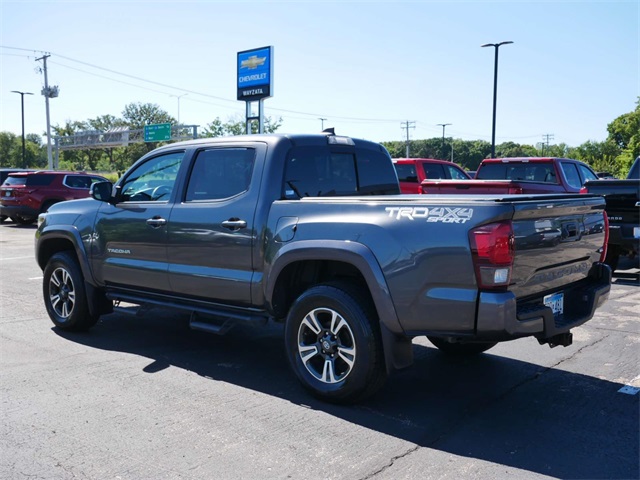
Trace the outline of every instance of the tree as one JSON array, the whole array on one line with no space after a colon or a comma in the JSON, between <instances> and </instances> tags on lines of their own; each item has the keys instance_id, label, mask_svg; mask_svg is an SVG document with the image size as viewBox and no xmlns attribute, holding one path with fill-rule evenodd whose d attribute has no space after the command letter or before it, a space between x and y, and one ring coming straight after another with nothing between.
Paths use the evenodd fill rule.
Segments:
<instances>
[{"instance_id":1,"label":"tree","mask_svg":"<svg viewBox=\"0 0 640 480\"><path fill-rule=\"evenodd\" d=\"M176 120L165 111L161 109L158 105L149 103L143 104L138 102L126 105L122 113L123 119L123 124L127 125L132 129L143 129L145 125L167 123L176 124Z\"/></svg>"},{"instance_id":2,"label":"tree","mask_svg":"<svg viewBox=\"0 0 640 480\"><path fill-rule=\"evenodd\" d=\"M205 126L204 131L200 136L205 138L227 136L245 135L246 125L244 119L232 118L223 124L218 116L215 120ZM266 117L264 121L264 133L275 133L282 124L282 117L275 120L270 117ZM257 122L252 122L251 126L253 135L254 134L258 133L258 126Z\"/></svg>"},{"instance_id":3,"label":"tree","mask_svg":"<svg viewBox=\"0 0 640 480\"><path fill-rule=\"evenodd\" d=\"M615 160L617 168L626 175L634 159L640 155L640 97L638 97L634 111L622 115L613 120L607 127L608 135L606 142L614 145L620 150Z\"/></svg>"}]
</instances>

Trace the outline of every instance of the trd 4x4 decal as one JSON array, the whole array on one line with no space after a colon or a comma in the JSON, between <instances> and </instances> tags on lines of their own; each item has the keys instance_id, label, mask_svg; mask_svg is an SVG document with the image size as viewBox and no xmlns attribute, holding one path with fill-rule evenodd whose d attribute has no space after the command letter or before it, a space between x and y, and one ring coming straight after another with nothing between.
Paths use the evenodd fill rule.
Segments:
<instances>
[{"instance_id":1,"label":"trd 4x4 decal","mask_svg":"<svg viewBox=\"0 0 640 480\"><path fill-rule=\"evenodd\" d=\"M430 208L428 207L386 207L385 209L391 218L398 220L402 218L406 218L410 220L423 219L430 223L438 222L441 223L449 223L464 224L473 217L473 208L439 207Z\"/></svg>"}]
</instances>

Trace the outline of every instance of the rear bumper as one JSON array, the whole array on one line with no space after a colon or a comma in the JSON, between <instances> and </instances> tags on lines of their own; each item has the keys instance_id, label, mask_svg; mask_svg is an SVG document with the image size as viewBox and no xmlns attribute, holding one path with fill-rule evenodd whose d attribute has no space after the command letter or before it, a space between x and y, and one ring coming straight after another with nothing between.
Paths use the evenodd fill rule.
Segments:
<instances>
[{"instance_id":1,"label":"rear bumper","mask_svg":"<svg viewBox=\"0 0 640 480\"><path fill-rule=\"evenodd\" d=\"M39 213L38 211L30 207L19 205L15 205L9 206L0 204L0 216L15 217L13 216L33 217L37 217Z\"/></svg>"},{"instance_id":2,"label":"rear bumper","mask_svg":"<svg viewBox=\"0 0 640 480\"><path fill-rule=\"evenodd\" d=\"M561 290L564 294L564 313L556 318L551 309L543 304L544 295L556 292L545 292L534 298L518 301L511 292L498 293L480 292L477 322L477 338L483 340L502 341L528 336L536 336L540 341L566 333L571 329L585 323L593 317L595 310L608 299L611 286L611 269L603 263L596 263L586 279Z\"/></svg>"}]
</instances>

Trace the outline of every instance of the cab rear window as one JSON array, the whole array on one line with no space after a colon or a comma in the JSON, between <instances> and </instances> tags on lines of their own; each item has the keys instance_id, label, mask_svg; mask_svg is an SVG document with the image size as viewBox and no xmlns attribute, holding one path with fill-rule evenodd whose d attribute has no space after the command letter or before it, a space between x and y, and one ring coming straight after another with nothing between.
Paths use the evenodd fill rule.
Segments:
<instances>
[{"instance_id":1,"label":"cab rear window","mask_svg":"<svg viewBox=\"0 0 640 480\"><path fill-rule=\"evenodd\" d=\"M316 147L295 147L290 152L287 159L283 189L283 197L289 199L308 197L363 195L382 195L399 193L399 188L395 171L391 159L380 152L355 149L335 149Z\"/></svg>"},{"instance_id":2,"label":"cab rear window","mask_svg":"<svg viewBox=\"0 0 640 480\"><path fill-rule=\"evenodd\" d=\"M528 181L557 184L558 182L553 163L535 163L513 162L507 163L488 163L482 166L478 171L476 175L476 179L485 180L501 180Z\"/></svg>"}]
</instances>

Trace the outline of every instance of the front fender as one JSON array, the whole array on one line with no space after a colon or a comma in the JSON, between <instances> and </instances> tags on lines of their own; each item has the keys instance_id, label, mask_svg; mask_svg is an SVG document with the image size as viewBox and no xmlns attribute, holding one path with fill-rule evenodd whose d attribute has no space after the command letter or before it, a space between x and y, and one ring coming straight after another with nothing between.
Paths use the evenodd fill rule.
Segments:
<instances>
[{"instance_id":1,"label":"front fender","mask_svg":"<svg viewBox=\"0 0 640 480\"><path fill-rule=\"evenodd\" d=\"M72 225L57 225L53 226L45 226L42 230L38 229L36 233L36 241L35 248L36 260L43 271L48 261L55 253L65 250L73 250L76 256L86 283L95 285L83 239L78 229Z\"/></svg>"}]
</instances>

